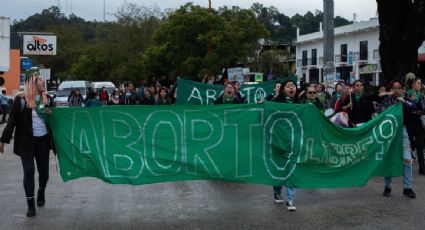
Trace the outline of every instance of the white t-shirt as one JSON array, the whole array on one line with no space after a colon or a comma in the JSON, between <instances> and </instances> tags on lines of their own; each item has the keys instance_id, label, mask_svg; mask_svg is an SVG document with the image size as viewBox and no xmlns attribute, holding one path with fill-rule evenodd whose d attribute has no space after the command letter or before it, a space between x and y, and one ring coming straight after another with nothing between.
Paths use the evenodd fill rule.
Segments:
<instances>
[{"instance_id":1,"label":"white t-shirt","mask_svg":"<svg viewBox=\"0 0 425 230\"><path fill-rule=\"evenodd\" d=\"M47 133L47 128L45 123L43 119L38 116L35 110L36 109L32 109L32 118L33 132L33 136L37 137L41 137L46 135L48 132Z\"/></svg>"}]
</instances>

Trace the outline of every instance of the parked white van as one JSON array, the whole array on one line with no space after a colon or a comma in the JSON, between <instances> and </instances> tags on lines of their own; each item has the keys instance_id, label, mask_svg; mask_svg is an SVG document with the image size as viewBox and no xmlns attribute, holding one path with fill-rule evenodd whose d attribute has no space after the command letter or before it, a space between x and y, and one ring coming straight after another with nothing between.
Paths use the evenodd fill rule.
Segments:
<instances>
[{"instance_id":1,"label":"parked white van","mask_svg":"<svg viewBox=\"0 0 425 230\"><path fill-rule=\"evenodd\" d=\"M58 88L54 102L55 102L55 106L67 106L69 105L68 98L70 95L72 90L74 90L79 89L84 99L85 99L91 87L90 83L87 81L65 81L60 84Z\"/></svg>"},{"instance_id":2,"label":"parked white van","mask_svg":"<svg viewBox=\"0 0 425 230\"><path fill-rule=\"evenodd\" d=\"M101 91L103 87L105 87L109 95L114 91L116 87L115 86L112 82L92 82L92 84L91 85L94 91L95 92L99 92Z\"/></svg>"}]
</instances>

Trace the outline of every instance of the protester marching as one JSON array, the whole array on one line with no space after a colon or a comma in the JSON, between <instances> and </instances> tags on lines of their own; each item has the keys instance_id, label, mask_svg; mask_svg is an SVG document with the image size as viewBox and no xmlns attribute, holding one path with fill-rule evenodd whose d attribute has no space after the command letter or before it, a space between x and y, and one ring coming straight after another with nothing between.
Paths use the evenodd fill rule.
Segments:
<instances>
[{"instance_id":1,"label":"protester marching","mask_svg":"<svg viewBox=\"0 0 425 230\"><path fill-rule=\"evenodd\" d=\"M411 73L403 81L393 81L389 86L390 91L382 87L373 92L365 91L363 82L359 80L347 84L338 83L332 96L324 88L324 84L303 84L304 88L299 88L294 78L286 78L254 86L242 85L237 81L219 85L196 83L181 80L172 85L164 86L157 82L152 87L144 85L135 87L132 82L117 88L110 94L103 88L100 92L89 91L86 99L82 97L80 90L72 90L68 99L70 110L63 108L49 109L53 99L46 96L42 83L36 74L27 79L24 93L16 98L0 142L0 151L3 152L5 142L9 143L15 129L14 153L21 157L24 170L24 186L28 204L27 217L36 216L35 204L41 207L46 201L44 193L48 178L48 151L51 147L49 139L53 138L57 148L62 177L65 181L89 175L97 177L109 183L128 183L119 178L133 178L131 185L179 180L204 179L215 179L272 185L275 204L285 203L288 211L295 211L295 188L337 188L363 185L372 176L385 176L384 196L391 196L391 177L403 175L403 194L409 198L417 197L412 187L413 176L412 157L418 161L420 175L424 175L422 114L424 114L422 81ZM120 152L126 152L127 157L120 159L112 154L115 159L113 164L96 155L99 137L103 138L105 152L122 145ZM354 171L349 168L360 164L369 173L357 172L357 179L346 181ZM125 147L140 141L139 136L143 136L144 154L135 149ZM34 159L40 178L38 192L35 198ZM338 127L346 127L344 135L351 135L352 139L348 141L335 133ZM172 159L157 158L158 154L167 154L172 148L177 151ZM235 151L235 157L226 158L213 151ZM135 107L130 112L116 107L110 105L126 105ZM132 162L125 174L121 165L128 160ZM228 174L228 167L233 168L236 161L236 176ZM236 136L231 136L229 127L236 127ZM91 151L93 155L80 156L78 152ZM199 155L201 149L208 149L211 154ZM184 100L189 105L171 106ZM155 140L161 136L161 151ZM286 197L282 197L282 186L286 186ZM71 149L64 148L64 143L72 143ZM317 179L299 179L309 175ZM332 173L336 168L340 171L339 176ZM80 113L90 107L94 109L86 113ZM152 175L146 175L144 164ZM82 136L67 136L71 132ZM177 165L183 165L186 171L182 171ZM319 129L323 131L319 134L313 131ZM399 101L403 108L395 106ZM130 130L121 129L122 124ZM396 161L399 156L403 161ZM92 163L86 164L88 158Z\"/></svg>"}]
</instances>

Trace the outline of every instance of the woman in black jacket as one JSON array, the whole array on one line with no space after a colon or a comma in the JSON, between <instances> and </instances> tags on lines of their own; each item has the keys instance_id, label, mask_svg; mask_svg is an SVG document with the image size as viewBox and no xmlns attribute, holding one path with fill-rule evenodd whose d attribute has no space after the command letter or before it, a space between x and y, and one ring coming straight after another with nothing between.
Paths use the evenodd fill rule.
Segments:
<instances>
[{"instance_id":1,"label":"woman in black jacket","mask_svg":"<svg viewBox=\"0 0 425 230\"><path fill-rule=\"evenodd\" d=\"M27 217L32 217L36 215L34 195L35 183L34 177L35 171L34 158L36 162L39 175L39 187L37 197L37 206L42 207L45 203L45 190L49 176L49 152L52 146L50 137L46 123L47 119L47 115L51 113L48 107L48 100L46 95L42 78L38 75L27 76L25 80L24 90L23 94L17 95L15 98L11 113L0 140L0 152L4 153L4 143L9 143L11 139L14 130L15 130L14 141L14 153L21 157L24 174L24 188L28 206Z\"/></svg>"},{"instance_id":2,"label":"woman in black jacket","mask_svg":"<svg viewBox=\"0 0 425 230\"><path fill-rule=\"evenodd\" d=\"M359 124L365 123L372 119L374 112L375 114L375 109L372 101L369 96L364 93L364 85L361 80L357 80L353 82L354 89L354 93L351 94L351 102L350 107L348 110L349 121L352 126L355 127Z\"/></svg>"}]
</instances>

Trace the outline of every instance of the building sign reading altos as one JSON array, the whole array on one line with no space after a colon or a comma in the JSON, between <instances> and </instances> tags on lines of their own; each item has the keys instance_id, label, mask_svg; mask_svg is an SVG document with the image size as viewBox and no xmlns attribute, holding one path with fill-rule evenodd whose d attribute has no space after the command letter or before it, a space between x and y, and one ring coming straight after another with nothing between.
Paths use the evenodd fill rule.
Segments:
<instances>
[{"instance_id":1,"label":"building sign reading altos","mask_svg":"<svg viewBox=\"0 0 425 230\"><path fill-rule=\"evenodd\" d=\"M23 54L26 55L56 55L56 36L36 35L24 35L23 42Z\"/></svg>"}]
</instances>

